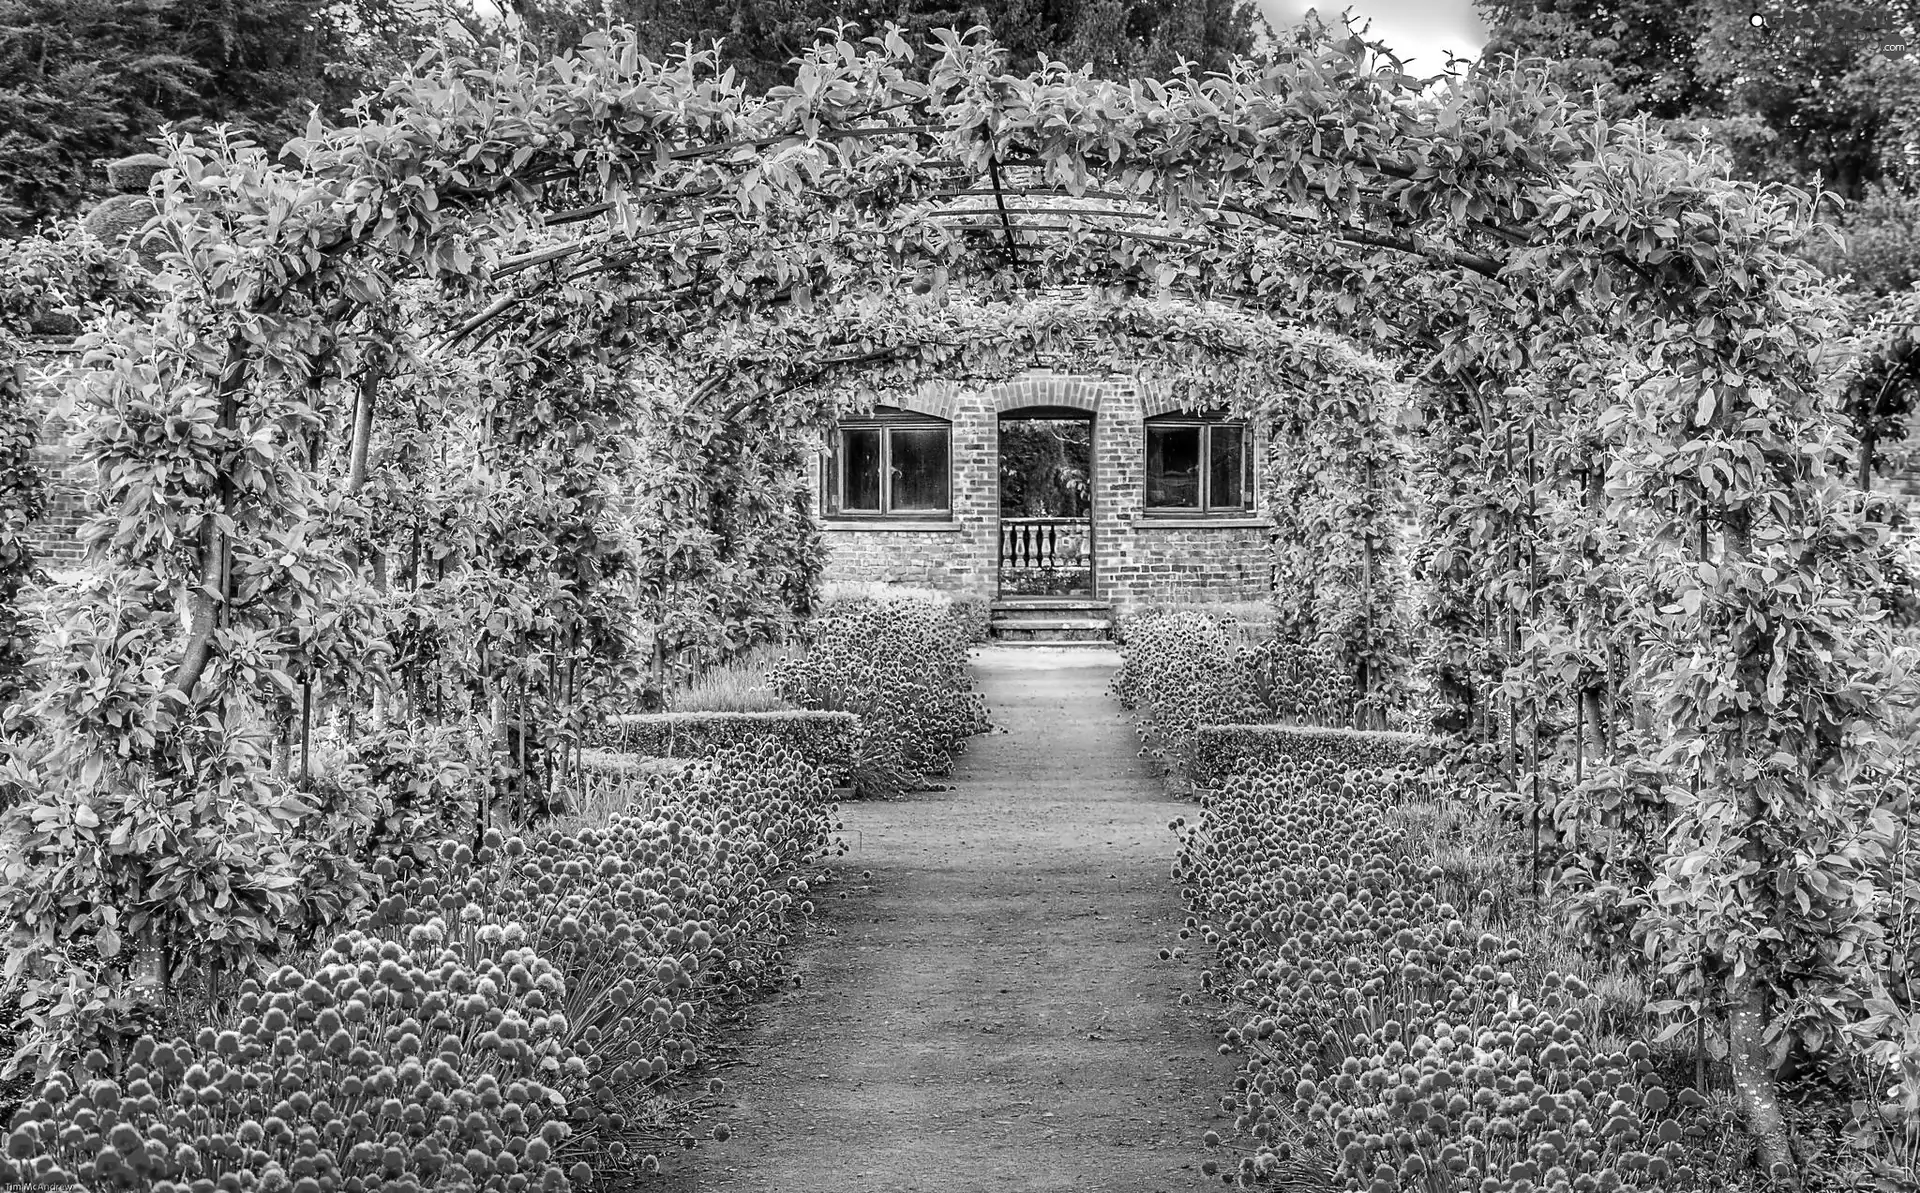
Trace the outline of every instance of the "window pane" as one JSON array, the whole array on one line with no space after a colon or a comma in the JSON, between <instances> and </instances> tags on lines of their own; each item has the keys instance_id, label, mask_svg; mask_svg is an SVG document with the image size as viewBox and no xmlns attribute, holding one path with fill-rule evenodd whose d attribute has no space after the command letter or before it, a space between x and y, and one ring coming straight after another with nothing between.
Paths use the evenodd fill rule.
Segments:
<instances>
[{"instance_id":1,"label":"window pane","mask_svg":"<svg viewBox=\"0 0 1920 1193\"><path fill-rule=\"evenodd\" d=\"M948 450L949 432L944 428L909 429L893 428L888 431L891 457L891 510L898 512L944 511L949 507L948 486Z\"/></svg>"},{"instance_id":2,"label":"window pane","mask_svg":"<svg viewBox=\"0 0 1920 1193\"><path fill-rule=\"evenodd\" d=\"M842 509L852 511L880 512L880 431L874 427L842 430L840 466Z\"/></svg>"},{"instance_id":3,"label":"window pane","mask_svg":"<svg viewBox=\"0 0 1920 1193\"><path fill-rule=\"evenodd\" d=\"M1198 508L1200 503L1199 480L1201 427L1165 427L1147 426L1146 506L1154 507Z\"/></svg>"},{"instance_id":4,"label":"window pane","mask_svg":"<svg viewBox=\"0 0 1920 1193\"><path fill-rule=\"evenodd\" d=\"M1218 425L1208 428L1210 445L1209 508L1242 508L1246 505L1244 437L1243 428L1237 426Z\"/></svg>"}]
</instances>

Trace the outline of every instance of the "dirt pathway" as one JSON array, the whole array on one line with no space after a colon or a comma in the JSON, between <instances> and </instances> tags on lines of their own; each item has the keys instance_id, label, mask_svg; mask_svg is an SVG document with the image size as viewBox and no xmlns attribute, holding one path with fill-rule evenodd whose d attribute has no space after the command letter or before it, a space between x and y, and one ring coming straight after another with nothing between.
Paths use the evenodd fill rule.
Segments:
<instances>
[{"instance_id":1,"label":"dirt pathway","mask_svg":"<svg viewBox=\"0 0 1920 1193\"><path fill-rule=\"evenodd\" d=\"M801 983L754 1011L737 1063L723 1069L732 1139L669 1158L665 1188L713 1193L999 1193L1165 1193L1221 1187L1198 1172L1203 1130L1222 1121L1216 1098L1231 1085L1232 1063L1218 1054L1193 965L1160 962L1157 951L1173 941L1183 915L1169 870L1175 841L1166 822L1192 806L1166 798L1105 684L1118 658L1106 650L984 647L975 664L998 731L975 739L944 792L845 806L851 852L837 864L848 899L826 897L819 925L797 959Z\"/></svg>"}]
</instances>

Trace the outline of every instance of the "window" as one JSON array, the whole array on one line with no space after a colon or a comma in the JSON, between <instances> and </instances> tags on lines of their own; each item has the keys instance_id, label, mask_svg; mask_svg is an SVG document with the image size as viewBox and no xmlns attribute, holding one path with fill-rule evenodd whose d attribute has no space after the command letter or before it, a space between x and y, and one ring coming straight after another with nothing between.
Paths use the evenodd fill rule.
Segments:
<instances>
[{"instance_id":1,"label":"window","mask_svg":"<svg viewBox=\"0 0 1920 1193\"><path fill-rule=\"evenodd\" d=\"M826 469L826 514L839 517L947 518L951 513L950 484L950 423L928 417L883 415L876 418L844 421L834 432Z\"/></svg>"},{"instance_id":2,"label":"window","mask_svg":"<svg viewBox=\"0 0 1920 1193\"><path fill-rule=\"evenodd\" d=\"M1252 505L1252 483L1245 425L1187 416L1151 418L1146 424L1146 507L1149 511L1208 513L1245 512Z\"/></svg>"}]
</instances>

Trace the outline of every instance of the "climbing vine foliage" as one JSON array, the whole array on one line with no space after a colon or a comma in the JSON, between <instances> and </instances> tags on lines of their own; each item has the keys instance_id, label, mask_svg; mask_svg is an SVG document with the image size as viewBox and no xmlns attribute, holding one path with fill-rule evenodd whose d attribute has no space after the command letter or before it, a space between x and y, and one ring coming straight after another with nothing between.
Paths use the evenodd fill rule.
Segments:
<instances>
[{"instance_id":1,"label":"climbing vine foliage","mask_svg":"<svg viewBox=\"0 0 1920 1193\"><path fill-rule=\"evenodd\" d=\"M113 564L103 578L53 594L45 666L106 681L48 687L36 711L53 730L8 778L30 794L8 830L56 856L98 846L102 872L85 894L15 896L22 932L43 950L112 930L115 906L186 941L210 939L156 868L165 836L259 843L259 859L209 851L201 877L242 890L259 923L213 939L240 952L275 911L275 827L304 814L285 748L293 720L471 718L497 798L530 807L594 705L672 644L725 648L804 607L819 551L798 488L805 440L859 393L943 375L1006 376L1055 331L1171 337L1197 360L1283 366L1263 387L1315 394L1265 409L1304 428L1311 453L1365 473L1388 466L1377 429L1387 415L1265 328L1279 322L1340 334L1402 372L1429 504L1420 548L1432 675L1472 724L1505 726L1514 767L1544 771L1578 738L1564 712L1593 705L1580 800L1650 783L1672 826L1640 855L1648 881L1636 921L1661 964L1701 976L1689 997L1729 1015L1735 1068L1768 1159L1785 1159L1782 1126L1762 1076L1789 1006L1858 985L1880 947L1863 927L1844 953L1827 944L1859 923L1885 862L1875 816L1876 705L1890 680L1880 624L1854 601L1884 566L1885 518L1841 481L1856 444L1819 384L1831 303L1794 251L1810 229L1806 196L1731 183L1721 164L1604 117L1522 69L1446 81L1429 93L1361 38L1316 35L1216 76L1107 83L1059 67L1013 76L981 33L826 41L808 50L791 85L748 96L709 54L652 63L617 30L554 62L429 56L338 129L316 123L277 160L234 137L176 137L152 235L170 260L165 307L87 337L87 457L105 480L92 539ZM1216 321L1106 314L1125 301L1234 303L1277 343L1251 353ZM1369 552L1383 511L1321 509ZM1070 290L1090 313L995 317ZM631 483L636 449L658 479Z\"/></svg>"}]
</instances>

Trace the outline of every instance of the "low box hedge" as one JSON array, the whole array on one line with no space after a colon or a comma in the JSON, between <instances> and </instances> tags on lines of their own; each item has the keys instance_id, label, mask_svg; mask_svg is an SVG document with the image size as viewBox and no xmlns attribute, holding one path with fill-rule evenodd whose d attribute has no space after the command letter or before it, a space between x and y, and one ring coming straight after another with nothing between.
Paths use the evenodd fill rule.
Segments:
<instances>
[{"instance_id":1,"label":"low box hedge","mask_svg":"<svg viewBox=\"0 0 1920 1193\"><path fill-rule=\"evenodd\" d=\"M594 749L581 751L578 765L582 771L605 776L650 775L665 775L676 774L695 764L696 759Z\"/></svg>"},{"instance_id":2,"label":"low box hedge","mask_svg":"<svg viewBox=\"0 0 1920 1193\"><path fill-rule=\"evenodd\" d=\"M855 759L859 716L846 712L803 710L779 710L760 712L678 712L615 715L607 720L590 744L603 750L665 758L703 758L733 747L771 741L788 747L839 784L845 784Z\"/></svg>"},{"instance_id":3,"label":"low box hedge","mask_svg":"<svg viewBox=\"0 0 1920 1193\"><path fill-rule=\"evenodd\" d=\"M1343 769L1407 766L1424 767L1440 760L1445 743L1434 736L1396 731L1359 730L1272 724L1203 725L1195 733L1189 776L1198 787L1217 788L1237 769L1283 756L1304 760L1326 760Z\"/></svg>"}]
</instances>

